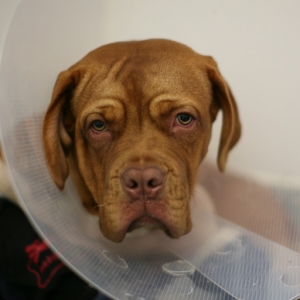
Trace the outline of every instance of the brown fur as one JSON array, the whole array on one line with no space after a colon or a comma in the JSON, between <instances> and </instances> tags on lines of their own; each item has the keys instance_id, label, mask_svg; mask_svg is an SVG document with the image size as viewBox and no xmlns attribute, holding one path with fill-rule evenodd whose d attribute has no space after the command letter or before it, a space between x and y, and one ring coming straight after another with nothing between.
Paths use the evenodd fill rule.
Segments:
<instances>
[{"instance_id":1,"label":"brown fur","mask_svg":"<svg viewBox=\"0 0 300 300\"><path fill-rule=\"evenodd\" d=\"M240 136L241 129L236 104L230 89L221 75L215 62L211 57L199 55L189 48L181 44L166 40L148 40L136 42L124 42L107 45L94 50L77 63L59 75L53 93L44 121L43 136L46 158L53 180L60 189L64 188L65 181L70 173L75 181L84 204L90 212L99 213L101 231L109 239L116 242L122 241L131 223L137 218L147 215L159 221L160 227L173 238L178 238L192 230L189 203L196 179L198 167L207 153L213 123L219 110L223 110L223 123L218 156L218 164L220 171L224 170L229 150L235 145ZM153 201L134 201L123 191L121 177L128 168L141 168L156 167L167 176L161 193ZM174 126L178 113L188 113L196 117L191 127ZM96 133L91 129L91 122L96 119L100 119L105 122L107 127L105 131Z\"/></svg>"}]
</instances>

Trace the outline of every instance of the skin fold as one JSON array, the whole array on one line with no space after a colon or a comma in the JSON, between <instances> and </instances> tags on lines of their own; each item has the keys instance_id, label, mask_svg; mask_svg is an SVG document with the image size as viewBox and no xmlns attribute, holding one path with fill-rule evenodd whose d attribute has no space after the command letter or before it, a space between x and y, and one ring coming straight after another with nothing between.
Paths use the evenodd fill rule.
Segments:
<instances>
[{"instance_id":1,"label":"skin fold","mask_svg":"<svg viewBox=\"0 0 300 300\"><path fill-rule=\"evenodd\" d=\"M77 187L84 206L93 214L98 214L100 228L106 239L120 243L128 232L140 227L155 229L161 229L172 238L178 238L188 233L192 227L190 207L190 200L196 181L198 168L207 153L213 123L219 111L223 112L223 122L218 157L218 168L224 171L228 153L237 142L242 132L235 100L226 82L221 75L215 62L211 57L200 55L184 45L168 40L148 40L144 41L123 42L106 45L96 49L58 76L50 104L46 113L43 126L43 140L46 159L52 178L59 189L63 189L67 176L71 175Z\"/></svg>"}]
</instances>

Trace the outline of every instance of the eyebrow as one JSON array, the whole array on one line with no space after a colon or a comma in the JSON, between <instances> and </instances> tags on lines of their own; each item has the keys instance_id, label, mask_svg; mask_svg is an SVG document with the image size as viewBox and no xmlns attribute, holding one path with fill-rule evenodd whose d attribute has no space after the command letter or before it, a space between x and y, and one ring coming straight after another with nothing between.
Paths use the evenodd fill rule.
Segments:
<instances>
[{"instance_id":1,"label":"eyebrow","mask_svg":"<svg viewBox=\"0 0 300 300\"><path fill-rule=\"evenodd\" d=\"M95 100L91 103L85 108L83 110L81 113L81 118L82 116L85 120L86 119L88 115L92 114L97 113L101 110L105 109L106 108L118 108L118 110L121 106L123 110L124 106L124 104L122 100L114 98L102 98L102 97Z\"/></svg>"},{"instance_id":2,"label":"eyebrow","mask_svg":"<svg viewBox=\"0 0 300 300\"><path fill-rule=\"evenodd\" d=\"M118 103L118 104L122 103L123 105L123 100L120 98L108 96L105 97L101 96L101 97L96 99L95 102L101 102L98 104L102 104L99 106L114 106L114 104ZM102 105L103 104L105 105Z\"/></svg>"},{"instance_id":3,"label":"eyebrow","mask_svg":"<svg viewBox=\"0 0 300 300\"><path fill-rule=\"evenodd\" d=\"M110 97L100 97L102 98L98 98L91 102L89 102L88 108L84 109L85 112L91 110L99 108L111 107L115 107L118 106L118 107L122 106L123 108L124 104L124 101L123 103L122 99Z\"/></svg>"},{"instance_id":4,"label":"eyebrow","mask_svg":"<svg viewBox=\"0 0 300 300\"><path fill-rule=\"evenodd\" d=\"M172 103L172 102L183 106L188 105L193 106L194 104L194 102L188 99L183 99L165 98L167 99L163 99L156 101L156 104L160 104L166 102Z\"/></svg>"},{"instance_id":5,"label":"eyebrow","mask_svg":"<svg viewBox=\"0 0 300 300\"><path fill-rule=\"evenodd\" d=\"M174 94L163 92L162 92L158 94L154 95L150 101L150 103L156 104L154 103L171 102L179 102L188 103L192 106L194 102L187 96L186 95L178 96L178 94Z\"/></svg>"},{"instance_id":6,"label":"eyebrow","mask_svg":"<svg viewBox=\"0 0 300 300\"><path fill-rule=\"evenodd\" d=\"M150 106L155 106L162 105L165 103L173 103L175 104L174 107L169 108L165 111L168 112L168 113L174 110L179 109L182 107L189 107L193 109L196 113L200 121L202 120L201 112L197 107L195 104L195 102L186 97L179 99L171 96L171 94L169 98L166 94L162 99L162 95L158 95L160 96L156 97L151 101Z\"/></svg>"}]
</instances>

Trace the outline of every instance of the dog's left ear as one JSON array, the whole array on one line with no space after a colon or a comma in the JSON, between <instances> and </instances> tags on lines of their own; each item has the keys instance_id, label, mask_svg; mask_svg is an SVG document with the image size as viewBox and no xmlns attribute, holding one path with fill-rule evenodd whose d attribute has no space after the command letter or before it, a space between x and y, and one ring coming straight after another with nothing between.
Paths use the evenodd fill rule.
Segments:
<instances>
[{"instance_id":1,"label":"dog's left ear","mask_svg":"<svg viewBox=\"0 0 300 300\"><path fill-rule=\"evenodd\" d=\"M62 190L64 187L65 182L69 174L69 168L67 158L67 154L72 144L72 140L65 127L64 120L65 114L69 113L70 109L70 103L73 91L78 83L80 76L80 70L68 70L59 74L52 94L52 98L44 119L43 128L43 141L46 161L52 177L58 188Z\"/></svg>"},{"instance_id":2,"label":"dog's left ear","mask_svg":"<svg viewBox=\"0 0 300 300\"><path fill-rule=\"evenodd\" d=\"M234 98L230 89L228 85L220 73L217 66L216 62L210 57L206 57L207 61L207 71L210 82L211 80L213 97L212 109L213 121L216 116L219 109L223 110L223 118L222 131L219 145L218 156L218 164L219 170L223 172L225 168L227 157L229 152L239 140L241 133L241 126L237 106Z\"/></svg>"}]
</instances>

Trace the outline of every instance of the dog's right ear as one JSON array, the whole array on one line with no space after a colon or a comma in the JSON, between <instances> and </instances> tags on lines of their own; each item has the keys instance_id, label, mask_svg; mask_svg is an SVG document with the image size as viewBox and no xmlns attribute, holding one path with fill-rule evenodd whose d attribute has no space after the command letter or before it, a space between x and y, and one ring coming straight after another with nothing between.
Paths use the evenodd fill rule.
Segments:
<instances>
[{"instance_id":1,"label":"dog's right ear","mask_svg":"<svg viewBox=\"0 0 300 300\"><path fill-rule=\"evenodd\" d=\"M64 125L63 118L63 113L70 108L70 103L72 94L80 79L80 70L68 70L59 74L52 94L52 98L44 119L43 128L43 142L46 161L52 177L57 187L62 190L64 188L65 182L69 174L69 168L66 155L72 144L72 140Z\"/></svg>"},{"instance_id":2,"label":"dog's right ear","mask_svg":"<svg viewBox=\"0 0 300 300\"><path fill-rule=\"evenodd\" d=\"M229 152L234 146L238 141L241 135L241 123L240 123L238 110L235 99L228 85L223 77L219 71L216 63L213 58L206 56L207 71L208 77L212 85L213 99L214 106L212 106L212 119L214 120L216 116L219 109L223 110L223 122L218 154L218 164L220 171L224 171L227 158Z\"/></svg>"}]
</instances>

